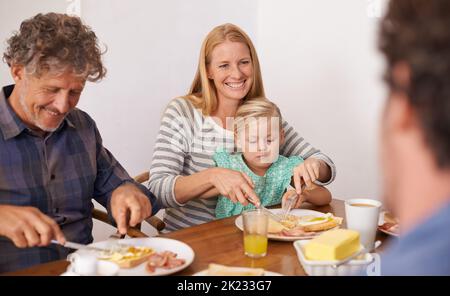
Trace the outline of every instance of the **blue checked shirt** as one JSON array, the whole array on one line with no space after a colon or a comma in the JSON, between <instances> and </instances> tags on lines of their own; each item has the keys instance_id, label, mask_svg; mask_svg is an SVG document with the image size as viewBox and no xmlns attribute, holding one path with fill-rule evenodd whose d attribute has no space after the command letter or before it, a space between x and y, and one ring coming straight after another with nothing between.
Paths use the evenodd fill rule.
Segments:
<instances>
[{"instance_id":1,"label":"blue checked shirt","mask_svg":"<svg viewBox=\"0 0 450 296\"><path fill-rule=\"evenodd\" d=\"M44 138L37 135L24 124L11 108L7 100L15 86L6 86L0 93L0 205L30 206L35 207L52 218L58 223L65 235L67 240L85 244L92 242L92 229L93 225L91 212L93 208L92 197L109 210L112 191L125 182L133 182L148 196L152 206L152 214L156 213L159 208L153 195L145 186L135 183L109 151L103 147L101 137L94 121L84 112L78 109L71 111L57 130ZM70 250L54 245L22 249L16 248L8 238L0 236L0 272L11 271L54 260L65 258Z\"/></svg>"},{"instance_id":2,"label":"blue checked shirt","mask_svg":"<svg viewBox=\"0 0 450 296\"><path fill-rule=\"evenodd\" d=\"M447 232L450 227L450 198L449 201L419 225L401 236L386 252L381 255L381 275L388 276L396 275L421 276L450 276L450 237Z\"/></svg>"}]
</instances>

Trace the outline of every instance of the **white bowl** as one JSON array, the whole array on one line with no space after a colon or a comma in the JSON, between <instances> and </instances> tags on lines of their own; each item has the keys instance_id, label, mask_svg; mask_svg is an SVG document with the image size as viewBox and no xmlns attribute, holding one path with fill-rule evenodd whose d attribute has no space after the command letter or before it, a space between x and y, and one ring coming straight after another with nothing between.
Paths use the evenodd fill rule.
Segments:
<instances>
[{"instance_id":1,"label":"white bowl","mask_svg":"<svg viewBox=\"0 0 450 296\"><path fill-rule=\"evenodd\" d=\"M338 266L336 269L331 266L335 264L339 261L319 261L309 260L305 258L304 251L304 245L308 243L308 240L298 240L294 242L294 246L297 252L297 255L301 264L307 275L314 276L343 276L358 275L363 274L367 267L374 259L371 254L365 254L364 259L352 260L345 264Z\"/></svg>"}]
</instances>

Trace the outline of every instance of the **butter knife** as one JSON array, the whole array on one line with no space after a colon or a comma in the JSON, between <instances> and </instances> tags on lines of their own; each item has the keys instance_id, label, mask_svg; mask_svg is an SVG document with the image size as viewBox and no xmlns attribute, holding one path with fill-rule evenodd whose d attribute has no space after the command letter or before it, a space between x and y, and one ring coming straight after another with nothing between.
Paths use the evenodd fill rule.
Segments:
<instances>
[{"instance_id":1,"label":"butter knife","mask_svg":"<svg viewBox=\"0 0 450 296\"><path fill-rule=\"evenodd\" d=\"M270 217L272 219L278 222L280 222L284 219L282 217L273 213L263 206L262 203L258 203L258 205L256 205L256 202L252 200L250 200L255 206L255 208L260 210Z\"/></svg>"},{"instance_id":2,"label":"butter knife","mask_svg":"<svg viewBox=\"0 0 450 296\"><path fill-rule=\"evenodd\" d=\"M100 252L108 252L109 250L107 249L95 247L93 246L85 245L73 242L67 241L63 244L61 244L56 240L51 240L51 243L63 246L67 248L79 250L77 249L83 249L95 251Z\"/></svg>"},{"instance_id":3,"label":"butter knife","mask_svg":"<svg viewBox=\"0 0 450 296\"><path fill-rule=\"evenodd\" d=\"M335 269L342 265L347 263L356 258L367 253L371 253L381 245L381 241L376 241L373 247L369 249L364 248L354 254L350 256L345 259L341 260L331 266Z\"/></svg>"},{"instance_id":4,"label":"butter knife","mask_svg":"<svg viewBox=\"0 0 450 296\"><path fill-rule=\"evenodd\" d=\"M278 222L280 222L284 219L282 217L273 213L262 205L261 203L260 205L256 208L261 210L266 214L272 219Z\"/></svg>"}]
</instances>

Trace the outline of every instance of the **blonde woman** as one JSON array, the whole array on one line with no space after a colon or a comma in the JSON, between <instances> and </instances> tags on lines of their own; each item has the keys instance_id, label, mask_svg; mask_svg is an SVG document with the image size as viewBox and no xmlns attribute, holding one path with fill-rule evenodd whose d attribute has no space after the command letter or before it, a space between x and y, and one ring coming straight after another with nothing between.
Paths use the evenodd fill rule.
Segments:
<instances>
[{"instance_id":1,"label":"blonde woman","mask_svg":"<svg viewBox=\"0 0 450 296\"><path fill-rule=\"evenodd\" d=\"M230 24L224 24L213 29L206 37L201 48L198 69L190 90L186 96L173 99L167 107L163 115L151 165L149 187L166 209L164 220L168 231L176 230L214 220L217 200L217 192L235 202L239 202L245 206L251 201L257 205L260 201L253 189L254 185L251 179L244 173L224 168L215 167L212 157L217 148L221 147L230 152L234 150L234 137L232 121L239 106L245 101L265 96L258 58L250 38L237 26ZM324 185L331 183L335 177L336 169L331 159L305 141L287 122L283 121L282 127L285 135L285 142L281 149L281 155L287 156L296 155L306 160L294 168L293 179L297 193L301 195L301 183Z\"/></svg>"}]
</instances>

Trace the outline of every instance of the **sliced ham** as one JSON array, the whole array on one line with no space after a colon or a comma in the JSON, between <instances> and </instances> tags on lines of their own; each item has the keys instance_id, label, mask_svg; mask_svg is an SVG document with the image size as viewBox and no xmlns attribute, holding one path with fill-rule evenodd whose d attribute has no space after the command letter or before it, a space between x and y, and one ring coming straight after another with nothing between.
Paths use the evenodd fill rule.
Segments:
<instances>
[{"instance_id":1,"label":"sliced ham","mask_svg":"<svg viewBox=\"0 0 450 296\"><path fill-rule=\"evenodd\" d=\"M285 236L290 236L297 237L306 236L308 237L316 234L313 232L305 232L302 226L298 226L288 230L283 230L282 229L281 234Z\"/></svg>"},{"instance_id":2,"label":"sliced ham","mask_svg":"<svg viewBox=\"0 0 450 296\"><path fill-rule=\"evenodd\" d=\"M184 264L185 262L185 260L183 259L179 259L173 258L171 259L170 259L164 267L164 268L169 269L175 268Z\"/></svg>"},{"instance_id":3,"label":"sliced ham","mask_svg":"<svg viewBox=\"0 0 450 296\"><path fill-rule=\"evenodd\" d=\"M161 267L165 265L168 259L167 257L159 253L153 253L148 259L148 265L152 266L153 267Z\"/></svg>"},{"instance_id":4,"label":"sliced ham","mask_svg":"<svg viewBox=\"0 0 450 296\"><path fill-rule=\"evenodd\" d=\"M154 273L156 270L156 268L172 269L178 267L182 265L186 262L184 259L178 259L176 253L169 251L162 251L164 252L155 253L150 256L147 263L146 270L150 273Z\"/></svg>"}]
</instances>

